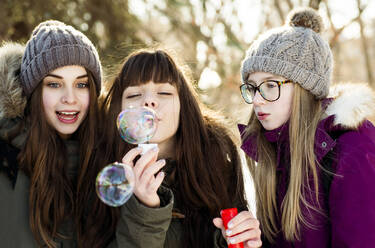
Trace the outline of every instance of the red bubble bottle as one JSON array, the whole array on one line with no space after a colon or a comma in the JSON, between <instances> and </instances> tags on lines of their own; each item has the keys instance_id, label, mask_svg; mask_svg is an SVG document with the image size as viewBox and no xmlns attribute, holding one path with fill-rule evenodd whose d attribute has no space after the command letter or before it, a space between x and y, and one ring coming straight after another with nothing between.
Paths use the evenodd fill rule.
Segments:
<instances>
[{"instance_id":1,"label":"red bubble bottle","mask_svg":"<svg viewBox=\"0 0 375 248\"><path fill-rule=\"evenodd\" d=\"M228 229L228 227L227 225L230 220L238 214L237 208L231 208L229 209L225 209L220 212L221 216L225 229ZM244 245L242 241L241 243L231 244L228 245L228 248L244 248Z\"/></svg>"}]
</instances>

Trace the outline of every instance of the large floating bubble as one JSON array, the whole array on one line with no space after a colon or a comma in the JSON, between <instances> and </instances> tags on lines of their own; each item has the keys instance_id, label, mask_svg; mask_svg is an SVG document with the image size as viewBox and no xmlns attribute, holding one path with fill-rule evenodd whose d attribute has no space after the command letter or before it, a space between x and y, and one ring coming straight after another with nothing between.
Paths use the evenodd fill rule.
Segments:
<instances>
[{"instance_id":1,"label":"large floating bubble","mask_svg":"<svg viewBox=\"0 0 375 248\"><path fill-rule=\"evenodd\" d=\"M134 185L135 181L134 174L131 167L128 165L115 162L117 163L110 164L101 170L96 179L96 191L99 198L106 204L110 206L117 207L122 205L129 200L133 192Z\"/></svg>"},{"instance_id":2,"label":"large floating bubble","mask_svg":"<svg viewBox=\"0 0 375 248\"><path fill-rule=\"evenodd\" d=\"M129 108L124 110L118 115L117 122L117 126L121 136L126 142L133 144L139 144L148 142L152 137L154 135L157 128L157 120L155 112L151 109L146 107L141 107L137 108Z\"/></svg>"}]
</instances>

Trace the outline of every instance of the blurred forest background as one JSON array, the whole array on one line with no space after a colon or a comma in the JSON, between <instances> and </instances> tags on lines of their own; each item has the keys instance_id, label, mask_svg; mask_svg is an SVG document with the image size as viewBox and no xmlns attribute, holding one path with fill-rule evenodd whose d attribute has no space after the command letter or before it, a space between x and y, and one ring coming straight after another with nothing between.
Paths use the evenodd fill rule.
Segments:
<instances>
[{"instance_id":1,"label":"blurred forest background","mask_svg":"<svg viewBox=\"0 0 375 248\"><path fill-rule=\"evenodd\" d=\"M22 42L26 42L35 26L40 22L49 19L56 19L72 25L86 34L98 48L108 78L126 55L135 49L160 43L167 48L174 49L192 70L196 86L203 101L213 108L221 111L236 122L246 122L252 107L242 101L239 90L240 80L240 65L251 42L261 33L273 27L282 25L287 13L294 7L309 6L318 10L325 20L326 31L322 34L330 45L334 53L335 64L334 71L334 82L369 82L375 89L375 0L47 0L0 0L0 42L7 40Z\"/></svg>"}]
</instances>

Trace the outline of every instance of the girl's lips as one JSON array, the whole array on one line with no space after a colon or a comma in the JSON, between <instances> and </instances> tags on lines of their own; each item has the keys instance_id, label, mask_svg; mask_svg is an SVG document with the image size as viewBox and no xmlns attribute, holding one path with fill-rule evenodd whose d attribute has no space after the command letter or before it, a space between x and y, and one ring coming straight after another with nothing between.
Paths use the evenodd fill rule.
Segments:
<instances>
[{"instance_id":1,"label":"girl's lips","mask_svg":"<svg viewBox=\"0 0 375 248\"><path fill-rule=\"evenodd\" d=\"M261 112L258 112L257 114L258 120L265 120L270 114L265 113Z\"/></svg>"},{"instance_id":2,"label":"girl's lips","mask_svg":"<svg viewBox=\"0 0 375 248\"><path fill-rule=\"evenodd\" d=\"M71 124L75 123L78 119L79 113L78 111L56 111L57 117L59 121L65 124Z\"/></svg>"}]
</instances>

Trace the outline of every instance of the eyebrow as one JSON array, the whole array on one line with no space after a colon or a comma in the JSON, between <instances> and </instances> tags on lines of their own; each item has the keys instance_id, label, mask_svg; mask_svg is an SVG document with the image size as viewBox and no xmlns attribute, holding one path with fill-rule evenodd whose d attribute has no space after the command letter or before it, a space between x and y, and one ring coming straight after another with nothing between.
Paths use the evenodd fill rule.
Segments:
<instances>
[{"instance_id":1,"label":"eyebrow","mask_svg":"<svg viewBox=\"0 0 375 248\"><path fill-rule=\"evenodd\" d=\"M55 74L47 74L46 77L49 77L47 76L52 77L53 77L61 79L63 79L63 77ZM78 79L84 78L89 76L86 74L82 75L79 76L75 78Z\"/></svg>"},{"instance_id":2,"label":"eyebrow","mask_svg":"<svg viewBox=\"0 0 375 248\"><path fill-rule=\"evenodd\" d=\"M269 77L265 77L262 81L263 82L269 80L279 80L274 78L277 78L277 76L267 76ZM255 81L248 79L247 83L248 82L253 83L257 83Z\"/></svg>"}]
</instances>

